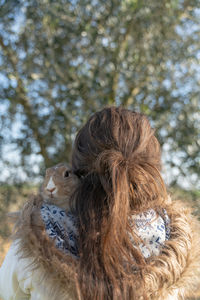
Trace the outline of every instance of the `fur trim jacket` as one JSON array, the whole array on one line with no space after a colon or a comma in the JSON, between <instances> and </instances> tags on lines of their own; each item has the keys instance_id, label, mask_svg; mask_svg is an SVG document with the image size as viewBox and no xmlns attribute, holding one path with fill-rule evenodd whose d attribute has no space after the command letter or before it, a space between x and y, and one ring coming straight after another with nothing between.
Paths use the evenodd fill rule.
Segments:
<instances>
[{"instance_id":1,"label":"fur trim jacket","mask_svg":"<svg viewBox=\"0 0 200 300\"><path fill-rule=\"evenodd\" d=\"M25 206L15 227L14 241L0 269L0 297L4 300L77 300L81 296L77 294L75 269L78 258L71 255L66 255L66 253L55 247L55 240L48 237L46 229L43 225L35 226L32 221L33 215L40 212L42 201L41 199L33 197ZM164 245L157 255L146 256L146 267L144 273L145 288L149 299L158 300L170 300L187 299L194 295L195 291L200 288L200 224L196 217L191 214L191 209L185 206L185 203L175 201L164 207L170 220L170 238L165 240ZM136 300L142 299L140 291L138 289L138 296Z\"/></svg>"}]
</instances>

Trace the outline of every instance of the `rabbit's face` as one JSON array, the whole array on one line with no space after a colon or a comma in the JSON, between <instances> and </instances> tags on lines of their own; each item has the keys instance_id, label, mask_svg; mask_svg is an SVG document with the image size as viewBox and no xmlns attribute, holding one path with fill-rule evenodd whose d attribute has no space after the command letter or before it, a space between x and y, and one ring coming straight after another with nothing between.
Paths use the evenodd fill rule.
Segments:
<instances>
[{"instance_id":1,"label":"rabbit's face","mask_svg":"<svg viewBox=\"0 0 200 300\"><path fill-rule=\"evenodd\" d=\"M45 180L44 181L42 189L42 193L45 202L53 203L58 205L67 202L79 183L79 180L77 176L73 174L68 166L64 164L60 164L46 170Z\"/></svg>"}]
</instances>

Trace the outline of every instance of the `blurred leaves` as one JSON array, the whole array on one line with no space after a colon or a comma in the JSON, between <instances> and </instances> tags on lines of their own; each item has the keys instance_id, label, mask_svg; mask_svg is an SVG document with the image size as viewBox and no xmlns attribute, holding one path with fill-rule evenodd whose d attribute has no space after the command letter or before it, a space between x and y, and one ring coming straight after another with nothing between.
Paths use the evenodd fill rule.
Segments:
<instances>
[{"instance_id":1,"label":"blurred leaves","mask_svg":"<svg viewBox=\"0 0 200 300\"><path fill-rule=\"evenodd\" d=\"M186 0L143 1L131 0L116 1L84 0L68 1L64 0L54 1L47 0L39 1L10 1L0 1L0 82L0 97L3 110L0 127L2 128L0 144L16 144L21 156L19 163L23 165L26 172L30 166L30 157L34 154L43 158L43 165L39 163L40 169L61 161L69 160L73 141L77 131L91 113L107 105L121 105L147 114L156 130L162 146L168 145L168 154L164 161L169 165L178 167L184 176L199 175L199 147L200 91L199 87L200 77L200 21L199 0L190 1ZM179 159L173 159L178 155Z\"/></svg>"},{"instance_id":2,"label":"blurred leaves","mask_svg":"<svg viewBox=\"0 0 200 300\"><path fill-rule=\"evenodd\" d=\"M10 235L11 231L11 222L7 222L9 221L8 215L7 217L8 212L12 211L16 211L22 208L23 205L25 201L32 194L37 192L38 188L38 186L31 186L19 183L14 185L2 184L0 186L0 237L6 238Z\"/></svg>"}]
</instances>

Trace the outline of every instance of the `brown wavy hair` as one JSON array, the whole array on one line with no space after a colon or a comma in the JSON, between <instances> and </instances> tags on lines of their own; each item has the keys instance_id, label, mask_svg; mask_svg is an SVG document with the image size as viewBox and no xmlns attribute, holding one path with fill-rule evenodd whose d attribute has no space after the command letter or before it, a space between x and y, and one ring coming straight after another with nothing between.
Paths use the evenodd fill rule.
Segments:
<instances>
[{"instance_id":1,"label":"brown wavy hair","mask_svg":"<svg viewBox=\"0 0 200 300\"><path fill-rule=\"evenodd\" d=\"M131 214L145 211L149 208L159 209L163 204L167 196L165 186L160 173L161 166L160 155L160 146L146 116L120 107L110 107L94 113L78 133L75 142L72 157L72 166L75 173L81 177L81 183L75 196L75 208L79 221L79 244L80 256L78 278L78 290L81 299L93 300L122 299L135 299L141 289L141 295L145 298L144 290L143 271L147 262L137 246L141 241L134 232L130 219ZM130 240L134 240L134 246Z\"/></svg>"}]
</instances>

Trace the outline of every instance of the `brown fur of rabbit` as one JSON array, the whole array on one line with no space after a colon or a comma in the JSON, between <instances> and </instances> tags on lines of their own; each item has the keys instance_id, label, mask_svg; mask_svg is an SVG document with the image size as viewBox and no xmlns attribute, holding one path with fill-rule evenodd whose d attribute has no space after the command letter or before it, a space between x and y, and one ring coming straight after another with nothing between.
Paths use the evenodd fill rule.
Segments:
<instances>
[{"instance_id":1,"label":"brown fur of rabbit","mask_svg":"<svg viewBox=\"0 0 200 300\"><path fill-rule=\"evenodd\" d=\"M44 203L48 204L52 204L64 209L67 210L69 209L69 204L70 198L72 194L75 190L79 183L79 178L74 174L72 172L70 168L67 164L61 163L46 170L45 178L40 190L40 195L42 198ZM32 211L32 225L43 226L43 223L40 215L38 211ZM13 212L7 214L15 222L21 215L21 211Z\"/></svg>"},{"instance_id":2,"label":"brown fur of rabbit","mask_svg":"<svg viewBox=\"0 0 200 300\"><path fill-rule=\"evenodd\" d=\"M72 194L75 190L78 185L79 181L78 177L74 174L72 172L68 165L62 163L47 169L43 185L42 184L41 194L43 198L45 203L52 204L53 204L62 208L66 210L69 209L69 201Z\"/></svg>"}]
</instances>

